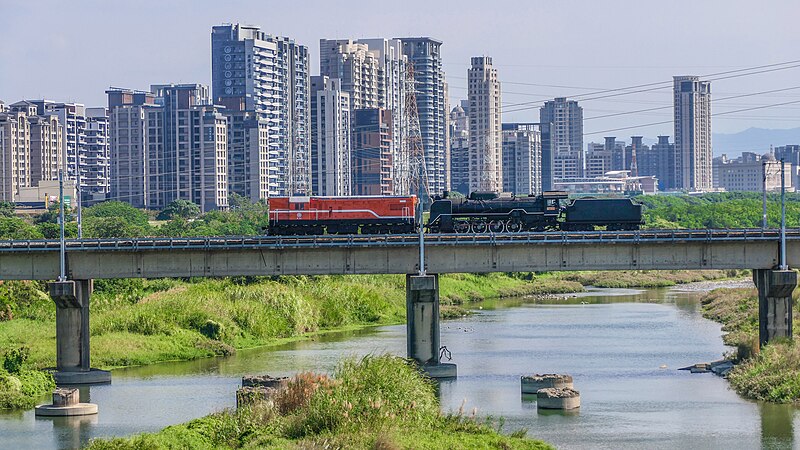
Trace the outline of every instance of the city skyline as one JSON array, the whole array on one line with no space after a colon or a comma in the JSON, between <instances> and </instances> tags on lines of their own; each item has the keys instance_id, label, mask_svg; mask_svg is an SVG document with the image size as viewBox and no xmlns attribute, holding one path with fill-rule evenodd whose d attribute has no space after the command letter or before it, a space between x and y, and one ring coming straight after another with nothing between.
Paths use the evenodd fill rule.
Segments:
<instances>
[{"instance_id":1,"label":"city skyline","mask_svg":"<svg viewBox=\"0 0 800 450\"><path fill-rule=\"evenodd\" d=\"M465 74L471 55L491 55L502 75L504 111L503 122L536 121L539 106L548 99L639 84L670 81L673 75L703 75L790 60L792 52L789 35L793 6L790 2L772 3L770 10L753 15L741 15L745 3L713 2L692 6L697 14L716 18L695 29L680 22L682 8L675 5L638 5L615 2L598 5L542 5L514 4L492 9L478 8L472 3L427 7L424 14L412 2L406 9L388 6L374 13L357 1L347 12L351 20L336 20L345 13L328 4L314 2L302 17L286 6L236 2L233 6L247 6L246 11L231 17L232 5L207 2L196 8L197 2L173 2L156 15L148 14L149 8L87 2L65 5L47 1L34 5L13 1L6 4L0 23L10 36L27 36L0 50L0 57L12 70L0 71L0 98L8 104L23 98L44 98L93 106L104 105L104 92L110 85L144 89L155 80L211 84L210 27L227 21L258 25L269 34L287 36L309 48L311 74L319 72L318 39L355 39L403 36L429 36L442 41L442 62L448 84L451 106L467 96ZM663 89L591 101L577 97L585 111L585 142L601 140L603 134L656 136L671 134L672 124L642 125L671 118L669 109L601 118L597 117L671 105L671 85ZM715 113L800 99L800 89L719 102L722 97L792 87L797 68L715 82ZM791 128L800 124L796 104L715 118L714 131L729 133L755 126L770 128ZM647 20L622 21L619 27L604 27L602 33L556 33L559 23L568 17L572 28L590 30L590 26L610 17L640 17ZM25 34L20 27L34 17L47 33ZM120 22L98 20L107 8L126 19ZM135 33L137 20L146 18L153 33ZM753 33L739 34L732 25L744 21ZM113 30L125 39L92 39ZM84 46L94 48L94 52L66 52ZM391 16L393 20L367 20L378 14ZM175 21L179 11L186 14L186 20ZM45 70L45 67L65 67L64 71ZM531 109L513 104L536 103ZM497 27L492 24L501 18L505 26ZM60 21L71 23L70 27L56 26ZM624 130L602 133L619 127L632 127ZM517 14L503 14L513 7Z\"/></svg>"}]
</instances>

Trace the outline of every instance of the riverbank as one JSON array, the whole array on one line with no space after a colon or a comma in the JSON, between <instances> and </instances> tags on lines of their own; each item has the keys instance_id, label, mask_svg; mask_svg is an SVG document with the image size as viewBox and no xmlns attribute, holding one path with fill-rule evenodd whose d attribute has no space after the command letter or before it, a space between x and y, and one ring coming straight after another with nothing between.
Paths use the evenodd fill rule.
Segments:
<instances>
[{"instance_id":1,"label":"riverbank","mask_svg":"<svg viewBox=\"0 0 800 450\"><path fill-rule=\"evenodd\" d=\"M800 403L800 346L796 339L773 342L759 349L758 340L758 294L754 288L735 288L733 289L717 289L707 294L701 299L704 317L723 324L723 341L728 345L737 347L740 361L727 376L731 386L737 393L747 398L778 403ZM794 335L797 336L799 318L797 300L800 291L795 290L793 315Z\"/></svg>"},{"instance_id":2,"label":"riverbank","mask_svg":"<svg viewBox=\"0 0 800 450\"><path fill-rule=\"evenodd\" d=\"M92 441L88 448L96 450L114 449L209 448L233 449L237 448L292 449L323 448L373 449L435 449L446 448L549 449L554 448L544 442L524 438L526 431L519 430L506 437L499 433L500 427L464 411L449 415L442 415L433 384L403 359L391 356L367 356L359 360L344 360L331 376L303 373L294 377L286 388L276 393L272 399L235 410L228 410L183 424L168 427L159 432L118 439Z\"/></svg>"}]
</instances>

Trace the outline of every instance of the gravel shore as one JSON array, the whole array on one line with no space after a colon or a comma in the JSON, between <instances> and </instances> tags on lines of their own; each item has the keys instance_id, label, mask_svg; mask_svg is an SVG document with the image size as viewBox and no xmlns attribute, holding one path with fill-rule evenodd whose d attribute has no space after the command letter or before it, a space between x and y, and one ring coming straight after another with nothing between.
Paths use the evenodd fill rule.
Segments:
<instances>
[{"instance_id":1,"label":"gravel shore","mask_svg":"<svg viewBox=\"0 0 800 450\"><path fill-rule=\"evenodd\" d=\"M672 286L670 289L674 291L687 292L705 292L720 288L755 288L753 281L749 278L744 278L742 279L730 280L708 281L697 282Z\"/></svg>"}]
</instances>

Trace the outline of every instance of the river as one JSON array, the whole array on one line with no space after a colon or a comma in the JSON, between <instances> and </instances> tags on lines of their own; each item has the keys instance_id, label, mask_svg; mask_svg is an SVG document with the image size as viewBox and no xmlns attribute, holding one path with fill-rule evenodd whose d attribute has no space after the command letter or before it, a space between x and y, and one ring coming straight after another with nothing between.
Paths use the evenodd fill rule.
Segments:
<instances>
[{"instance_id":1,"label":"river","mask_svg":"<svg viewBox=\"0 0 800 450\"><path fill-rule=\"evenodd\" d=\"M560 448L666 449L683 448L727 449L742 448L792 448L795 443L794 432L800 418L795 408L781 405L767 405L744 400L729 389L726 381L711 374L694 374L676 369L695 363L716 360L728 349L722 344L720 326L701 317L697 293L660 289L652 290L596 290L573 297L533 302L522 299L485 301L476 315L441 323L441 341L451 351L458 368L458 379L441 383L440 392L443 410L470 413L477 407L478 416L504 417L503 431L526 428L530 436L548 441ZM324 335L312 340L271 348L244 350L232 357L163 364L113 371L113 384L81 389L82 400L99 404L98 416L54 419L35 418L32 411L0 414L0 448L76 448L94 437L120 436L156 430L233 406L236 388L243 374L289 375L304 370L330 371L342 357L384 352L405 355L405 326L389 326L354 332ZM583 401L578 413L537 413L536 402L520 396L519 376L527 373L570 373Z\"/></svg>"}]
</instances>

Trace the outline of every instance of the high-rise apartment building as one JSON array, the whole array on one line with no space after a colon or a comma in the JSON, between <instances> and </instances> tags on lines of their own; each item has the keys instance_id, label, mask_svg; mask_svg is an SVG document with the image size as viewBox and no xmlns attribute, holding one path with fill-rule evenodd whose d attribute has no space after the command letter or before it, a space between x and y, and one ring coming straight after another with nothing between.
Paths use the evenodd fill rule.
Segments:
<instances>
[{"instance_id":1,"label":"high-rise apartment building","mask_svg":"<svg viewBox=\"0 0 800 450\"><path fill-rule=\"evenodd\" d=\"M212 79L213 97L216 103L226 107L228 111L251 111L269 123L269 171L275 174L275 186L269 189L282 195L294 193L305 193L310 189L311 169L309 141L310 127L310 102L309 91L310 75L308 49L288 38L268 35L256 27L235 24L212 27Z\"/></svg>"},{"instance_id":2,"label":"high-rise apartment building","mask_svg":"<svg viewBox=\"0 0 800 450\"><path fill-rule=\"evenodd\" d=\"M650 147L650 151L646 157L640 158L641 162L639 165L641 175L654 175L658 180L658 184L659 190L675 189L675 144L669 142L669 136L658 136L658 142Z\"/></svg>"},{"instance_id":3,"label":"high-rise apartment building","mask_svg":"<svg viewBox=\"0 0 800 450\"><path fill-rule=\"evenodd\" d=\"M0 114L0 175L2 175L2 182L0 182L0 200L14 202L19 194L21 188L31 186L30 127L27 114L22 111L8 111Z\"/></svg>"},{"instance_id":4,"label":"high-rise apartment building","mask_svg":"<svg viewBox=\"0 0 800 450\"><path fill-rule=\"evenodd\" d=\"M63 151L63 131L59 124L56 116L29 116L30 132L31 182L35 185L41 181L49 181L58 180L58 171L64 168Z\"/></svg>"},{"instance_id":5,"label":"high-rise apartment building","mask_svg":"<svg viewBox=\"0 0 800 450\"><path fill-rule=\"evenodd\" d=\"M541 126L537 123L503 123L502 128L502 160L503 183L502 190L520 196L542 193L542 155Z\"/></svg>"},{"instance_id":6,"label":"high-rise apartment building","mask_svg":"<svg viewBox=\"0 0 800 450\"><path fill-rule=\"evenodd\" d=\"M607 144L604 144L591 142L587 144L587 150L585 158L585 169L584 174L585 178L599 178L605 176L606 173L613 170L613 155L612 150L609 150Z\"/></svg>"},{"instance_id":7,"label":"high-rise apartment building","mask_svg":"<svg viewBox=\"0 0 800 450\"><path fill-rule=\"evenodd\" d=\"M407 161L401 154L404 106L404 92L407 58L403 53L402 42L398 39L374 38L376 39L342 40L320 40L320 75L335 78L340 78L342 85L342 90L350 95L351 110L379 108L390 111L392 120L392 134L391 149L393 163L389 170L395 193L401 193L400 177L408 172Z\"/></svg>"},{"instance_id":8,"label":"high-rise apartment building","mask_svg":"<svg viewBox=\"0 0 800 450\"><path fill-rule=\"evenodd\" d=\"M583 124L583 112L577 101L560 98L556 98L552 101L548 101L540 110L540 123L550 125L548 136L550 156L545 165L549 164L550 179L545 179L543 184L550 187L555 180L584 177Z\"/></svg>"},{"instance_id":9,"label":"high-rise apartment building","mask_svg":"<svg viewBox=\"0 0 800 450\"><path fill-rule=\"evenodd\" d=\"M150 209L162 209L174 200L187 200L200 206L203 211L226 209L228 205L228 164L227 143L228 137L227 118L221 114L220 108L211 104L207 87L199 84L166 84L150 86L153 93L114 88L108 91L110 117L109 124L112 158L113 187L112 198Z\"/></svg>"},{"instance_id":10,"label":"high-rise apartment building","mask_svg":"<svg viewBox=\"0 0 800 450\"><path fill-rule=\"evenodd\" d=\"M469 124L469 100L462 100L460 104L450 111L449 133L450 151L450 169L451 189L467 196L470 194L469 187L469 159L470 155Z\"/></svg>"},{"instance_id":11,"label":"high-rise apartment building","mask_svg":"<svg viewBox=\"0 0 800 450\"><path fill-rule=\"evenodd\" d=\"M674 76L674 91L675 169L674 188L691 191L701 191L710 190L713 184L712 177L711 108L711 97L710 82L700 81L698 76Z\"/></svg>"},{"instance_id":12,"label":"high-rise apartment building","mask_svg":"<svg viewBox=\"0 0 800 450\"><path fill-rule=\"evenodd\" d=\"M149 153L155 155L158 171L155 182L151 181L151 190L156 196L155 206L160 209L177 199L187 200L197 204L205 211L228 208L227 157L227 119L220 113L220 108L211 104L208 88L200 84L165 84L150 86L161 107L162 125L160 131L161 139L155 139L157 148Z\"/></svg>"},{"instance_id":13,"label":"high-rise apartment building","mask_svg":"<svg viewBox=\"0 0 800 450\"><path fill-rule=\"evenodd\" d=\"M342 90L340 79L314 75L311 79L311 161L313 185L311 192L316 195L331 196L345 196L351 194L351 128L350 95Z\"/></svg>"},{"instance_id":14,"label":"high-rise apartment building","mask_svg":"<svg viewBox=\"0 0 800 450\"><path fill-rule=\"evenodd\" d=\"M500 192L503 187L503 155L502 146L503 138L501 124L501 104L500 83L498 79L497 71L492 65L492 58L484 56L471 58L471 66L468 70L469 121L470 142L469 161L469 191L483 191Z\"/></svg>"},{"instance_id":15,"label":"high-rise apartment building","mask_svg":"<svg viewBox=\"0 0 800 450\"><path fill-rule=\"evenodd\" d=\"M86 120L86 126L84 132L84 147L81 157L80 165L82 169L81 183L84 188L82 194L84 203L92 203L106 200L110 191L110 146L108 138L108 112L105 107L85 108Z\"/></svg>"},{"instance_id":16,"label":"high-rise apartment building","mask_svg":"<svg viewBox=\"0 0 800 450\"><path fill-rule=\"evenodd\" d=\"M151 176L158 173L157 157L148 153L151 149L155 150L160 136L159 131L163 124L163 118L155 101L155 95L149 92L118 88L112 88L106 91L108 98L110 157L110 177L111 181L110 197L115 200L126 202L137 208L156 209L157 205L153 203L157 199L150 187Z\"/></svg>"},{"instance_id":17,"label":"high-rise apartment building","mask_svg":"<svg viewBox=\"0 0 800 450\"><path fill-rule=\"evenodd\" d=\"M238 110L230 110L226 108L221 111L228 121L228 183L229 193L236 194L255 202L278 194L278 177L277 168L270 168L269 145L270 130L268 121L258 116L254 111Z\"/></svg>"},{"instance_id":18,"label":"high-rise apartment building","mask_svg":"<svg viewBox=\"0 0 800 450\"><path fill-rule=\"evenodd\" d=\"M447 139L448 113L447 106L445 77L442 66L441 46L443 42L427 37L400 38L403 45L403 51L413 69L417 105L419 117L421 137L424 154L428 185L431 194L448 189L447 182L449 177L447 173L449 149Z\"/></svg>"},{"instance_id":19,"label":"high-rise apartment building","mask_svg":"<svg viewBox=\"0 0 800 450\"><path fill-rule=\"evenodd\" d=\"M392 152L393 132L393 122L392 111L379 108L354 110L351 116L352 124L351 146L352 182L352 195L390 195L396 192L392 171L394 153Z\"/></svg>"},{"instance_id":20,"label":"high-rise apartment building","mask_svg":"<svg viewBox=\"0 0 800 450\"><path fill-rule=\"evenodd\" d=\"M23 188L39 187L44 182L51 182L58 179L59 171L65 168L64 163L63 128L59 125L58 117L52 114L40 115L38 106L32 102L21 101L11 105L0 113L0 172L2 179L0 190L0 199L7 201L16 201Z\"/></svg>"},{"instance_id":21,"label":"high-rise apartment building","mask_svg":"<svg viewBox=\"0 0 800 450\"><path fill-rule=\"evenodd\" d=\"M39 115L56 115L63 130L63 148L66 179L74 181L79 185L78 195L82 204L90 204L97 201L105 200L110 190L110 170L109 149L107 131L107 117L103 116L105 108L88 108L91 112L91 118L84 104L56 102L48 100L31 100L27 102L36 105ZM87 146L87 133L92 135L92 144Z\"/></svg>"}]
</instances>

